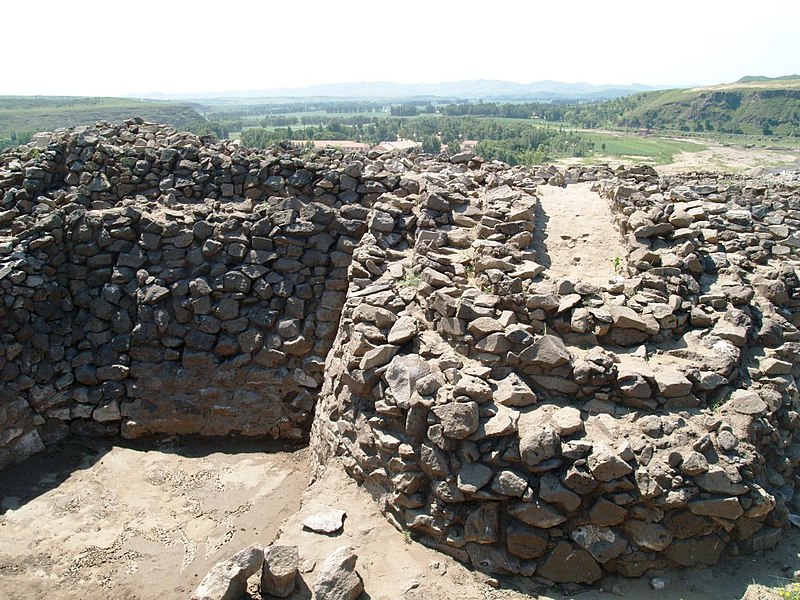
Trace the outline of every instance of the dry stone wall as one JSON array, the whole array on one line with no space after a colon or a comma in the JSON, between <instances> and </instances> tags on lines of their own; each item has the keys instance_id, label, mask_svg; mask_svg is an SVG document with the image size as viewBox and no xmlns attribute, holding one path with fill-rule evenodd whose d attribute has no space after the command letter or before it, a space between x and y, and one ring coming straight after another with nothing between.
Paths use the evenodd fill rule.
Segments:
<instances>
[{"instance_id":1,"label":"dry stone wall","mask_svg":"<svg viewBox=\"0 0 800 600\"><path fill-rule=\"evenodd\" d=\"M258 153L232 144L218 144L160 126L132 121L122 126L107 125L37 137L39 146L3 155L0 179L0 285L3 301L0 311L2 401L0 405L0 464L23 458L69 434L138 436L155 433L271 435L295 440L306 435L327 352L335 336L347 286L351 255L366 226L368 207L381 193L398 188L402 178L384 169L334 153L321 154L314 160L300 160L295 152Z\"/></svg>"},{"instance_id":2,"label":"dry stone wall","mask_svg":"<svg viewBox=\"0 0 800 600\"><path fill-rule=\"evenodd\" d=\"M465 153L444 160L422 155L347 156L332 150L309 156L281 148L260 152L137 121L37 136L34 144L0 156L0 468L71 435L240 434L300 439L310 433L316 471L341 466L373 491L388 519L420 541L487 572L522 574L559 582L592 582L608 571L636 577L652 567L712 564L724 555L774 546L790 512L798 512L798 355L800 345L797 267L800 194L797 181L787 177L752 180L704 173L660 178L652 168L513 168ZM610 207L628 254L609 258L608 284L550 278L540 241L547 224L536 196L537 186L591 181Z\"/></svg>"},{"instance_id":3,"label":"dry stone wall","mask_svg":"<svg viewBox=\"0 0 800 600\"><path fill-rule=\"evenodd\" d=\"M351 284L338 337L329 356L311 441L321 468L338 455L350 474L372 488L389 520L421 541L489 573L535 575L556 582L593 582L607 571L635 577L654 567L714 564L724 554L763 549L776 544L789 510L796 510L797 430L797 306L794 234L798 185L779 181L730 183L717 177L659 178L650 167L617 171L596 185L612 205L619 228L631 249L605 287L574 280L549 281L535 251L535 187L527 181L488 180L480 171L449 177L465 185L457 195L430 190L420 204L413 252L368 280ZM592 179L598 173L562 174L564 180ZM372 246L387 246L377 234Z\"/></svg>"}]
</instances>

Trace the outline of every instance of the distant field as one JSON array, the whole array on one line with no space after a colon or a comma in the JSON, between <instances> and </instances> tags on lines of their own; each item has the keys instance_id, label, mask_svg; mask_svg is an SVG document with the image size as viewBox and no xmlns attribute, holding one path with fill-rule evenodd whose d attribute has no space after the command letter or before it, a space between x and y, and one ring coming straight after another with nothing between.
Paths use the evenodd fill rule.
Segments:
<instances>
[{"instance_id":1,"label":"distant field","mask_svg":"<svg viewBox=\"0 0 800 600\"><path fill-rule=\"evenodd\" d=\"M800 80L794 76L788 76L793 78L784 79L780 78L768 78L763 80L743 81L712 86L707 86L689 89L689 91L697 92L720 91L734 91L786 89L793 89L800 90Z\"/></svg>"},{"instance_id":2,"label":"distant field","mask_svg":"<svg viewBox=\"0 0 800 600\"><path fill-rule=\"evenodd\" d=\"M631 134L604 132L583 132L594 145L594 151L599 155L631 160L643 160L657 164L666 164L672 162L674 156L681 152L697 152L707 149L706 144L656 137L645 137Z\"/></svg>"},{"instance_id":3,"label":"distant field","mask_svg":"<svg viewBox=\"0 0 800 600\"><path fill-rule=\"evenodd\" d=\"M690 159L683 152L695 153L719 145L745 149L757 148L791 152L800 147L800 137L783 134L797 119L797 81L748 82L690 90L667 90L647 93L598 104L553 105L548 103L518 104L478 103L472 115L448 114L448 104L418 105L419 116L390 115L399 105L344 101L294 100L278 105L263 101L238 100L183 102L148 101L119 98L40 97L0 97L0 148L26 142L34 132L136 117L168 124L203 135L212 133L220 138L241 139L243 130L264 129L262 144L277 139L276 128L296 139L308 137L304 131L313 127L317 139L354 139L371 143L400 136L427 143L434 153L441 146L456 147L462 139L483 140L481 150L489 158L530 165L543 160L575 159L584 162L614 160L662 165ZM732 91L761 90L768 85L773 93L741 103ZM708 123L728 123L729 115L742 125L739 133L723 131L718 124L711 128ZM758 116L772 119L774 134L766 134L753 124ZM653 135L639 136L634 132L654 118ZM617 122L622 115L639 115L639 120ZM709 90L721 94L722 100L708 100ZM254 144L254 131L245 136ZM764 161L777 160L765 155ZM685 103L687 96L696 102Z\"/></svg>"},{"instance_id":4,"label":"distant field","mask_svg":"<svg viewBox=\"0 0 800 600\"><path fill-rule=\"evenodd\" d=\"M190 105L183 103L160 102L115 98L39 97L0 97L0 145L39 131L49 131L59 128L93 124L103 120L113 122L138 117L151 121L166 123L181 128L202 118Z\"/></svg>"}]
</instances>

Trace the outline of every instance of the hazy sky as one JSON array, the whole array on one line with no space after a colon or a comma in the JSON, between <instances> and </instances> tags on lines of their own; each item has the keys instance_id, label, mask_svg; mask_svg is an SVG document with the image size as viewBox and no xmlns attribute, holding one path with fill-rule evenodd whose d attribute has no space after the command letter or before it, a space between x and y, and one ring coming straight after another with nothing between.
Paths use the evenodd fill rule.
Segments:
<instances>
[{"instance_id":1,"label":"hazy sky","mask_svg":"<svg viewBox=\"0 0 800 600\"><path fill-rule=\"evenodd\" d=\"M500 79L525 83L547 79L568 82L670 84L709 84L733 81L748 73L774 76L800 72L800 4L799 0L717 1L580 0L540 2L529 0L442 1L432 0L310 0L213 2L173 0L122 2L114 0L6 0L0 10L5 59L0 70L0 94L113 95L153 92L174 93L263 89L358 81L433 82L478 79Z\"/></svg>"}]
</instances>

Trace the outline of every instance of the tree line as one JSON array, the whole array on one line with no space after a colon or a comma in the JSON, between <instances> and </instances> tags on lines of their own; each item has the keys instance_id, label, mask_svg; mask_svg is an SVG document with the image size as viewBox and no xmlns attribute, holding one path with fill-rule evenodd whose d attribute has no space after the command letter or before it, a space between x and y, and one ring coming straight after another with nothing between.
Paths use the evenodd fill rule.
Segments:
<instances>
[{"instance_id":1,"label":"tree line","mask_svg":"<svg viewBox=\"0 0 800 600\"><path fill-rule=\"evenodd\" d=\"M309 127L267 129L263 128L250 128L242 131L241 142L248 146L265 148L285 140L352 140L373 145L385 140L408 139L421 142L423 151L435 154L444 149L451 153L459 151L462 142L466 140L480 141L476 149L480 155L489 160L497 159L512 164L537 164L553 158L565 156L585 156L593 150L593 143L578 132L565 131L559 127L543 126L491 118L424 116L409 118L382 118L370 123L348 124L335 120L328 123Z\"/></svg>"}]
</instances>

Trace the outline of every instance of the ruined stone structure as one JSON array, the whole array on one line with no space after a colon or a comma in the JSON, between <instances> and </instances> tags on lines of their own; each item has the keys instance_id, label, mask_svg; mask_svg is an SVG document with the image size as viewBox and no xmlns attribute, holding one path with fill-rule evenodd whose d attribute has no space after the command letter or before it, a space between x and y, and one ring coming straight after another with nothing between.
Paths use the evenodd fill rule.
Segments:
<instances>
[{"instance_id":1,"label":"ruined stone structure","mask_svg":"<svg viewBox=\"0 0 800 600\"><path fill-rule=\"evenodd\" d=\"M652 168L567 170L511 168L463 153L446 161L424 156L345 156L330 151L308 158L280 149L260 153L231 144L216 144L154 125L133 122L55 134L40 148L0 156L0 342L0 464L22 459L67 435L237 434L300 438L309 432L317 470L341 467L372 490L387 518L414 538L487 572L534 575L558 582L594 582L606 571L636 576L655 566L713 564L724 554L774 546L796 499L798 392L795 380L800 340L796 273L800 193L796 182L699 174L660 179ZM629 252L607 285L549 278L537 249L537 186L590 180L609 203Z\"/></svg>"},{"instance_id":2,"label":"ruined stone structure","mask_svg":"<svg viewBox=\"0 0 800 600\"><path fill-rule=\"evenodd\" d=\"M231 145L208 145L194 136L151 124L131 123L126 126L55 134L44 148L3 157L0 278L5 301L0 316L3 347L0 377L4 383L1 464L20 459L68 434L138 436L155 433L268 435L299 440L307 431L326 356L335 335L347 285L347 270L354 247L366 229L367 205L400 180L399 176L362 174L362 164L325 156L310 164L286 152L263 155Z\"/></svg>"}]
</instances>

